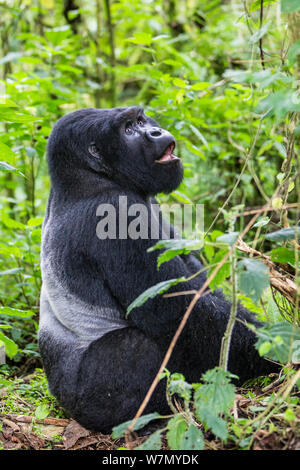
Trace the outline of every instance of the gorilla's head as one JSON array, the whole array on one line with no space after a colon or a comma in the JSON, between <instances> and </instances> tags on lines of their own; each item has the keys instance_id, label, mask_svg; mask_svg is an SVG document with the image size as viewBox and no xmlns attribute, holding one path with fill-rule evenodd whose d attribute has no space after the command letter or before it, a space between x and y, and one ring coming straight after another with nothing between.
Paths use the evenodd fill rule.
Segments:
<instances>
[{"instance_id":1,"label":"gorilla's head","mask_svg":"<svg viewBox=\"0 0 300 470\"><path fill-rule=\"evenodd\" d=\"M95 184L96 178L100 180L103 176L117 182L120 186L135 190L147 195L154 195L160 192L170 192L179 186L183 177L183 169L180 159L173 154L175 147L175 139L168 131L161 129L155 121L145 115L141 107L129 107L127 108L99 109L85 109L73 112L60 119L55 126L50 136L48 144L48 158L50 173L53 181L56 185L69 191L79 189L78 185L88 185Z\"/></svg>"}]
</instances>

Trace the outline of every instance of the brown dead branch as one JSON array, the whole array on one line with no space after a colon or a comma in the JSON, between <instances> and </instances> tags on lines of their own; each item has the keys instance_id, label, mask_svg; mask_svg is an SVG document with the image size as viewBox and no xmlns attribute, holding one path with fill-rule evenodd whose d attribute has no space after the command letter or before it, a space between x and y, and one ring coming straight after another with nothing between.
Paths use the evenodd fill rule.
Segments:
<instances>
[{"instance_id":1,"label":"brown dead branch","mask_svg":"<svg viewBox=\"0 0 300 470\"><path fill-rule=\"evenodd\" d=\"M66 419L56 418L46 418L42 420L36 419L34 417L25 415L10 414L4 413L0 413L0 417L11 420L11 421L23 423L30 423L34 422L36 424L53 425L65 427L70 423L70 420Z\"/></svg>"}]
</instances>

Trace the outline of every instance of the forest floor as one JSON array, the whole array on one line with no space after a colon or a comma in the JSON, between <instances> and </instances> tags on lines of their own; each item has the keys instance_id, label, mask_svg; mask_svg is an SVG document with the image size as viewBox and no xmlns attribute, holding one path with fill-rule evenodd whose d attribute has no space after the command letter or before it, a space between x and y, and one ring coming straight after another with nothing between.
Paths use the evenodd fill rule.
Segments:
<instances>
[{"instance_id":1,"label":"forest floor","mask_svg":"<svg viewBox=\"0 0 300 470\"><path fill-rule=\"evenodd\" d=\"M68 418L65 412L58 405L55 399L49 394L45 377L41 369L37 369L34 373L24 377L6 380L6 386L0 389L0 449L7 450L114 450L127 448L134 449L144 442L154 431L166 425L162 421L150 423L142 430L131 436L131 441L126 443L124 439L114 440L111 435L105 435L99 432L92 432L85 429L72 419ZM300 450L300 414L290 423L282 413L276 413L262 426L258 426L252 436L251 450ZM236 401L232 412L234 418L254 419L272 393L276 393L280 385L275 379L274 386L265 387L264 391L257 387L250 389L237 389ZM226 445L210 433L205 433L205 450L230 450L238 448L229 439ZM168 450L167 440L163 438L163 450Z\"/></svg>"}]
</instances>

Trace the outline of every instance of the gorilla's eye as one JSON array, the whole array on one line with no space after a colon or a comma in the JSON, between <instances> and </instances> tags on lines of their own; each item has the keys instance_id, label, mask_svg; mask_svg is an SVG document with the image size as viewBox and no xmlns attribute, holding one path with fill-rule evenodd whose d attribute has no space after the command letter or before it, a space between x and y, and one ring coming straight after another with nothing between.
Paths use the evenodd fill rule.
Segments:
<instances>
[{"instance_id":1,"label":"gorilla's eye","mask_svg":"<svg viewBox=\"0 0 300 470\"><path fill-rule=\"evenodd\" d=\"M125 128L125 132L127 135L131 135L133 132L133 126L132 122L130 122L126 124Z\"/></svg>"},{"instance_id":2,"label":"gorilla's eye","mask_svg":"<svg viewBox=\"0 0 300 470\"><path fill-rule=\"evenodd\" d=\"M137 124L140 126L144 126L144 122L140 117L137 121Z\"/></svg>"}]
</instances>

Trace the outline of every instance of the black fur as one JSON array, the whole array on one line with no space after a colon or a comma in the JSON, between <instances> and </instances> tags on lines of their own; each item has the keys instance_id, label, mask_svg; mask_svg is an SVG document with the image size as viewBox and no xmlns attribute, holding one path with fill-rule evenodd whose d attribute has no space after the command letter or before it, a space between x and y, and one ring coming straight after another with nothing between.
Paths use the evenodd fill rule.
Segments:
<instances>
[{"instance_id":1,"label":"black fur","mask_svg":"<svg viewBox=\"0 0 300 470\"><path fill-rule=\"evenodd\" d=\"M72 113L60 119L54 128L48 143L48 158L52 187L43 229L42 256L43 289L41 295L40 348L51 391L76 420L88 428L108 432L117 424L133 418L159 368L165 352L191 300L191 296L178 296L171 298L156 297L147 301L142 307L134 309L126 321L125 314L128 305L145 290L159 282L182 276L188 277L203 267L194 255L177 256L157 269L158 251L147 253L147 249L156 243L153 239L100 239L95 235L99 217L95 216L99 204L109 203L119 209L119 196L127 196L127 206L137 203L143 204L149 217L152 197L159 192L170 192L180 184L183 174L181 162L175 159L165 165L156 161L174 140L171 134L159 128L153 120L144 116L142 108L133 107L106 110L86 109ZM180 338L168 365L170 371L183 373L188 381L198 382L202 373L218 364L221 340L228 320L230 305L220 293L209 293L198 301ZM231 346L229 368L242 381L271 371L274 367L260 357L254 347L255 335L245 326L238 321L234 328ZM160 382L146 410L164 412L168 410L165 398L165 382ZM171 292L199 289L205 281L205 273L188 282L171 288ZM239 318L258 325L251 313L239 306Z\"/></svg>"}]
</instances>

